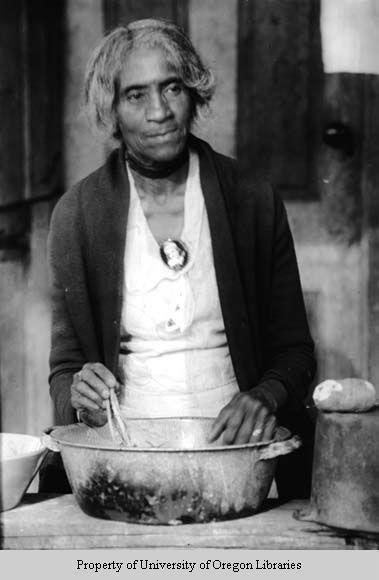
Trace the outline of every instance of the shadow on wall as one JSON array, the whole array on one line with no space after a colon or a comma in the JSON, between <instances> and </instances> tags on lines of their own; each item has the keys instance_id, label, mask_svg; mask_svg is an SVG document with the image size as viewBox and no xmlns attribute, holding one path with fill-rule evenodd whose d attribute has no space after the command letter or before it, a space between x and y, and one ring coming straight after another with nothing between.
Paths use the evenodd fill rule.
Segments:
<instances>
[{"instance_id":1,"label":"shadow on wall","mask_svg":"<svg viewBox=\"0 0 379 580\"><path fill-rule=\"evenodd\" d=\"M360 374L350 358L348 358L344 352L338 350L334 347L328 345L326 341L322 339L321 326L319 311L319 296L318 292L304 292L304 296L309 324L312 336L315 343L315 354L317 362L317 370L316 375L309 387L305 402L310 407L309 412L312 418L316 419L316 412L313 408L313 401L312 397L315 387L321 382L327 379L339 379L351 377L358 377Z\"/></svg>"}]
</instances>

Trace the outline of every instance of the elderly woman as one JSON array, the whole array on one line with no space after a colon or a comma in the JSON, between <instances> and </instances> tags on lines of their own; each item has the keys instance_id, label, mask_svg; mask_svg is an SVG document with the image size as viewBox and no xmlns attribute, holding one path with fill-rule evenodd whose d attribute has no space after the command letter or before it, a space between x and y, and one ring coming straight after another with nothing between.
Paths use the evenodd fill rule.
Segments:
<instances>
[{"instance_id":1,"label":"elderly woman","mask_svg":"<svg viewBox=\"0 0 379 580\"><path fill-rule=\"evenodd\" d=\"M283 204L266 183L258 179L238 184L236 161L216 153L208 144L189 133L200 109L208 104L214 91L213 78L182 31L173 24L158 20L142 20L111 32L93 54L87 69L85 97L87 108L97 128L120 143L103 166L68 191L57 204L51 221L50 258L53 277L53 312L50 389L59 422L65 424L78 420L98 427L106 422L105 402L115 388L125 417L190 416L215 417L210 439L221 437L227 445L258 441L270 437L278 420L307 438L310 433L301 403L314 373L313 343L308 328L293 244ZM302 495L310 476L299 452L291 470L289 484L278 482L283 495Z\"/></svg>"}]
</instances>

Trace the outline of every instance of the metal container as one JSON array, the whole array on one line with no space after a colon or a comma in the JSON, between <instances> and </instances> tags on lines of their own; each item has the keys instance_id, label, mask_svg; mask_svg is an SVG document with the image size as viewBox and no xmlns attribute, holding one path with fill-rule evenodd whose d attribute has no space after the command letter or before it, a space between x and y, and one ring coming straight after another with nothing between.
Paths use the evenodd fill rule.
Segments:
<instances>
[{"instance_id":1,"label":"metal container","mask_svg":"<svg viewBox=\"0 0 379 580\"><path fill-rule=\"evenodd\" d=\"M279 427L274 440L255 444L227 446L219 442L211 445L206 441L214 418L156 418L150 419L128 419L127 426L129 434L135 446L128 448L123 448L113 443L107 426L97 429L81 425L54 428L50 431L46 444L55 451L60 451L69 480L78 503L85 513L100 518L150 524L174 524L190 522L206 522L239 517L256 512L267 495L272 482L278 455L288 454L302 444L297 436L291 438L287 430Z\"/></svg>"},{"instance_id":2,"label":"metal container","mask_svg":"<svg viewBox=\"0 0 379 580\"><path fill-rule=\"evenodd\" d=\"M299 519L313 521L341 529L375 533L379 533L379 408L367 412L355 413L319 412L317 419L312 478L312 491L310 509L296 514Z\"/></svg>"}]
</instances>

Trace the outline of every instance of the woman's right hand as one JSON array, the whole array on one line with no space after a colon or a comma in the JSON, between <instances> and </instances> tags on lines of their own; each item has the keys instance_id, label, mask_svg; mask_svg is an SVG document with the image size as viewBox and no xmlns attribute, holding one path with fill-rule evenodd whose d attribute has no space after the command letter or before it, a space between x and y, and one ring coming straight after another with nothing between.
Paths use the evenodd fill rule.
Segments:
<instances>
[{"instance_id":1,"label":"woman's right hand","mask_svg":"<svg viewBox=\"0 0 379 580\"><path fill-rule=\"evenodd\" d=\"M107 419L106 417L105 402L110 396L109 389L117 387L117 381L113 374L101 363L86 363L82 368L80 372L74 374L73 382L71 386L71 404L74 409L80 413L80 419L90 426L101 426L105 424Z\"/></svg>"}]
</instances>

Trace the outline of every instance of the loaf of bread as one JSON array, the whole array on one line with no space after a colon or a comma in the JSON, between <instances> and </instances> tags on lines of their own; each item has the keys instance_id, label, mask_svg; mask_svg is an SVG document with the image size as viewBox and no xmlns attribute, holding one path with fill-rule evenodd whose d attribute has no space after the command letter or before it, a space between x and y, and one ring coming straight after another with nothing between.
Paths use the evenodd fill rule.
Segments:
<instances>
[{"instance_id":1,"label":"loaf of bread","mask_svg":"<svg viewBox=\"0 0 379 580\"><path fill-rule=\"evenodd\" d=\"M314 402L317 408L323 411L346 412L364 412L369 410L375 406L376 402L376 391L374 386L369 382L365 380L357 378L347 378L339 380L326 380L318 385L315 389L313 395Z\"/></svg>"}]
</instances>

